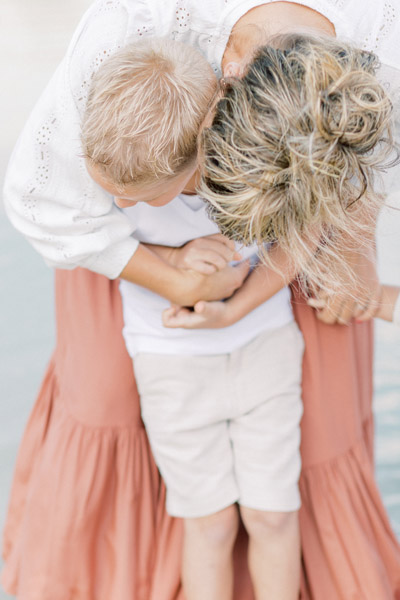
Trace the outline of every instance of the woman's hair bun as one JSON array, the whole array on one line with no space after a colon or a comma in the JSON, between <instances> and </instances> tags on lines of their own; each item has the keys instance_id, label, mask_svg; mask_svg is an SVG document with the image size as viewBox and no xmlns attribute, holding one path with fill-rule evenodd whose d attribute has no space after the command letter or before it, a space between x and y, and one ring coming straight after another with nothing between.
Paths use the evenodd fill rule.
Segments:
<instances>
[{"instance_id":1,"label":"woman's hair bun","mask_svg":"<svg viewBox=\"0 0 400 600\"><path fill-rule=\"evenodd\" d=\"M351 148L357 153L362 155L372 150L378 141L384 136L387 126L387 116L391 109L391 104L384 90L375 78L374 68L377 64L377 60L374 54L352 49L352 53L346 51L345 56L338 56L338 63L337 67L342 69L337 78L326 85L320 86L315 104L315 122L320 133L328 142L335 141L344 146ZM329 69L336 66L330 64Z\"/></svg>"},{"instance_id":2,"label":"woman's hair bun","mask_svg":"<svg viewBox=\"0 0 400 600\"><path fill-rule=\"evenodd\" d=\"M334 283L336 267L340 262L340 254L333 243L338 232L344 233L359 248L366 237L359 216L374 212L381 201L374 192L376 174L385 166L393 151L392 126L392 105L385 89L375 77L379 62L374 54L333 38L304 34L286 34L270 40L268 44L257 49L243 78L229 80L223 99L218 103L212 127L204 130L201 139L201 150L205 158L204 163L201 193L212 205L212 217L226 235L248 244L277 240L292 258L296 267L321 287ZM318 259L304 246L303 236L311 231L324 242L320 247ZM325 257L330 265L322 273L320 267Z\"/></svg>"},{"instance_id":3,"label":"woman's hair bun","mask_svg":"<svg viewBox=\"0 0 400 600\"><path fill-rule=\"evenodd\" d=\"M376 72L379 66L379 58L374 54L334 39L300 35L287 35L278 39L284 44L284 53L286 65L286 75L290 72L298 77L298 82L304 95L302 99L304 109L320 134L329 143L337 143L353 150L361 155L369 152L385 134L387 127L387 118L392 109L388 96L376 78ZM261 61L267 46L259 50L259 57Z\"/></svg>"}]
</instances>

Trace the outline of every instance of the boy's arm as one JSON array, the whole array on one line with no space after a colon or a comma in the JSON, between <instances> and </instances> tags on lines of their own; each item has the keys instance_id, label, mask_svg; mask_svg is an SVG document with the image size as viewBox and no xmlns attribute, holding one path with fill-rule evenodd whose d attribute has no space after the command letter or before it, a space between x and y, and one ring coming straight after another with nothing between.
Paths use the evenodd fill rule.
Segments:
<instances>
[{"instance_id":1,"label":"boy's arm","mask_svg":"<svg viewBox=\"0 0 400 600\"><path fill-rule=\"evenodd\" d=\"M296 275L293 265L283 250L277 246L268 252L272 266L261 264L254 269L242 285L231 298L223 302L207 302L201 301L195 304L193 312L179 306L173 306L162 313L164 326L174 328L178 327L191 329L196 328L217 328L226 327L236 322L270 298L288 284Z\"/></svg>"},{"instance_id":2,"label":"boy's arm","mask_svg":"<svg viewBox=\"0 0 400 600\"><path fill-rule=\"evenodd\" d=\"M248 263L242 263L234 267L227 266L221 270L208 275L203 274L190 269L182 269L171 265L142 244L139 244L138 248L119 275L122 278L146 288L160 295L174 303L187 306L192 306L201 299L210 300L218 300L232 295L237 288L241 286L250 269Z\"/></svg>"}]
</instances>

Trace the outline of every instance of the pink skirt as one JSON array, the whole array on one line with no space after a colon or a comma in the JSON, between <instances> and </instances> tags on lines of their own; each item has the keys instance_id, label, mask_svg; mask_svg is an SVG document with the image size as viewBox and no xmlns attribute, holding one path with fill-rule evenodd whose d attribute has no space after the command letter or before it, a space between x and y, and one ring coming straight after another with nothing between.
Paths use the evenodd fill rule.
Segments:
<instances>
[{"instance_id":1,"label":"pink skirt","mask_svg":"<svg viewBox=\"0 0 400 600\"><path fill-rule=\"evenodd\" d=\"M5 589L20 600L184 600L180 586L181 523L164 513L165 489L155 467L140 417L139 401L130 362L121 336L122 315L118 284L83 269L56 272L57 346L26 429L18 455L4 535L3 553L5 562L1 580ZM321 324L294 289L294 310L307 344L304 365L303 472L300 484L302 496L301 522L303 551L302 600L392 600L400 597L400 549L392 531L374 480L372 449L372 340L370 324L332 327ZM246 534L241 530L235 549L235 600L253 600L246 562Z\"/></svg>"}]
</instances>

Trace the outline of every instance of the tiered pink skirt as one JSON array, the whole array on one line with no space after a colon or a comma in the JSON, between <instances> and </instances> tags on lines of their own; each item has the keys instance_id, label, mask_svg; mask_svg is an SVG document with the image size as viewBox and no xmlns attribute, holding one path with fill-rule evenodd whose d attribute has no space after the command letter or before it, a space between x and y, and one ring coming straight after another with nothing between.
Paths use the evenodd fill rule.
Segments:
<instances>
[{"instance_id":1,"label":"tiered pink skirt","mask_svg":"<svg viewBox=\"0 0 400 600\"><path fill-rule=\"evenodd\" d=\"M139 403L130 361L121 336L122 316L118 283L81 269L56 273L57 345L22 441L16 467L4 537L4 568L1 581L6 590L21 600L183 600L179 580L182 524L166 515L164 505L165 492L150 452L140 416ZM303 503L301 515L303 554L302 600L400 600L400 549L388 521L374 478L372 453L371 376L372 337L370 324L332 327L321 324L294 289L294 311L307 343L304 365L303 472L300 484ZM235 550L236 600L253 599L245 560L246 536L241 530Z\"/></svg>"}]
</instances>

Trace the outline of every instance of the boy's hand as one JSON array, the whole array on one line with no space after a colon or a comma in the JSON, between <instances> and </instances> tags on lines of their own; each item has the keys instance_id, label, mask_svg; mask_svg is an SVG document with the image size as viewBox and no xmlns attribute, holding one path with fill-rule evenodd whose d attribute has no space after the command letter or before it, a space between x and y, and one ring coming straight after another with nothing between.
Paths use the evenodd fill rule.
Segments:
<instances>
[{"instance_id":1,"label":"boy's hand","mask_svg":"<svg viewBox=\"0 0 400 600\"><path fill-rule=\"evenodd\" d=\"M249 272L250 268L250 263L246 260L234 266L227 266L223 269L208 275L202 274L192 269L179 270L186 282L182 288L192 290L188 293L183 292L183 297L179 293L177 289L178 300L172 303L187 306L193 306L201 300L210 301L226 299L231 297L237 289L241 287Z\"/></svg>"},{"instance_id":2,"label":"boy's hand","mask_svg":"<svg viewBox=\"0 0 400 600\"><path fill-rule=\"evenodd\" d=\"M221 234L215 234L193 240L181 247L171 249L170 254L170 261L173 266L184 269L191 269L203 274L207 275L223 269L232 261L238 261L242 259L241 255L235 251L235 243Z\"/></svg>"},{"instance_id":3,"label":"boy's hand","mask_svg":"<svg viewBox=\"0 0 400 600\"><path fill-rule=\"evenodd\" d=\"M200 301L195 305L193 310L183 307L172 305L171 308L164 310L162 316L163 326L170 328L200 329L207 328L222 328L231 325L233 322L230 317L230 307L229 302L217 301L210 302Z\"/></svg>"}]
</instances>

